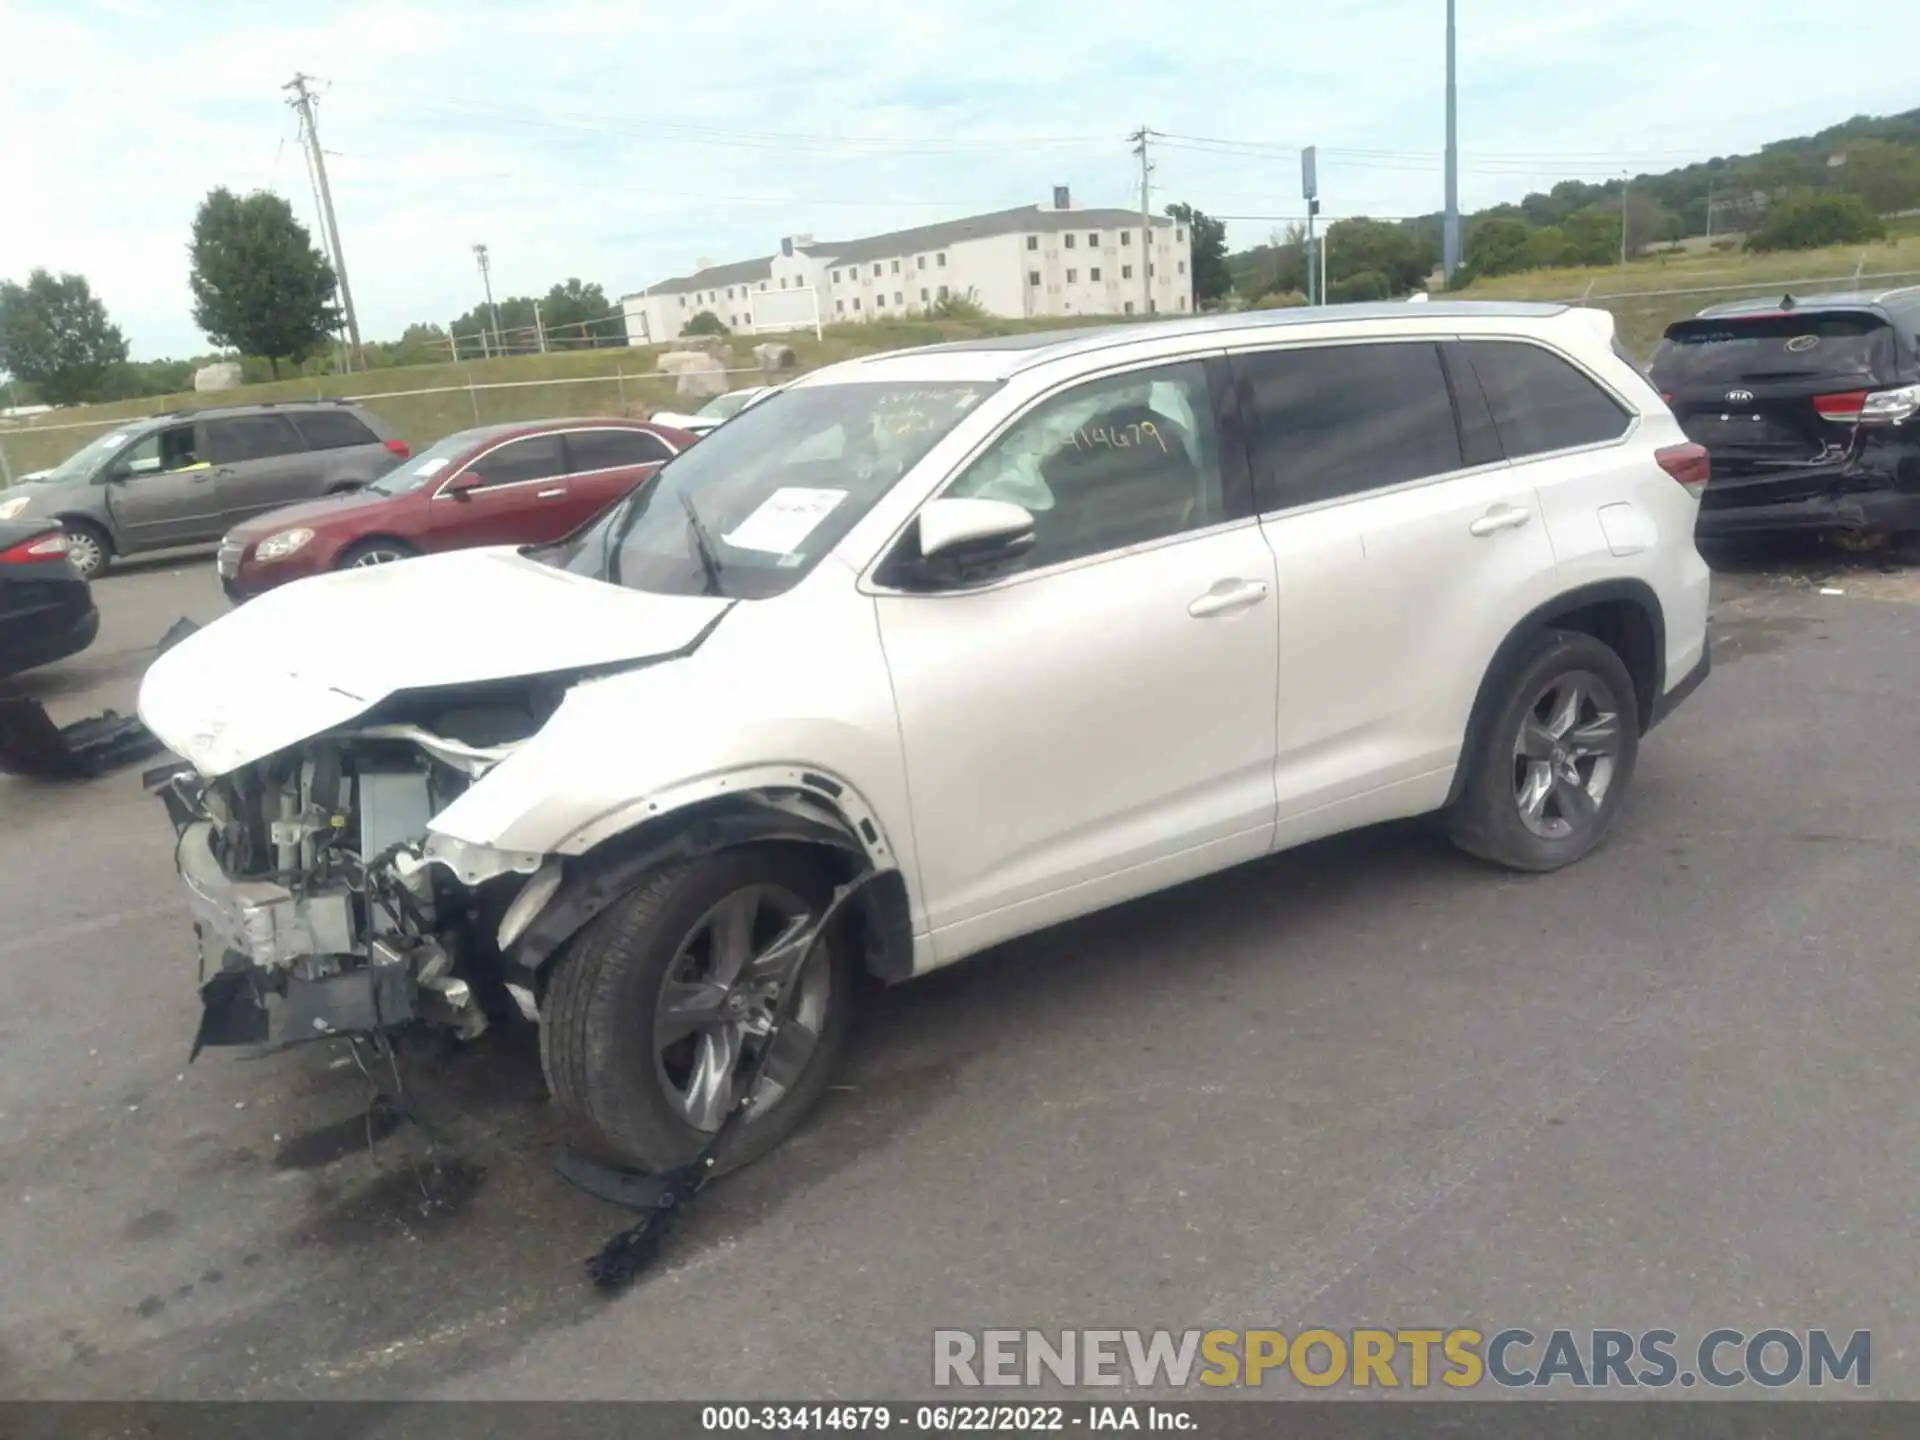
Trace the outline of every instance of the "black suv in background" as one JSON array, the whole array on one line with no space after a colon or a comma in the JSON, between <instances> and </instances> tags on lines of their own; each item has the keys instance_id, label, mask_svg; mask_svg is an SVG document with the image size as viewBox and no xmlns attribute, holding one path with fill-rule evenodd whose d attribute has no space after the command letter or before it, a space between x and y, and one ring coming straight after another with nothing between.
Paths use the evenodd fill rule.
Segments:
<instances>
[{"instance_id":1,"label":"black suv in background","mask_svg":"<svg viewBox=\"0 0 1920 1440\"><path fill-rule=\"evenodd\" d=\"M1874 293L1816 295L1720 304L1669 327L1647 371L1691 439L1707 448L1712 466L1696 529L1701 538L1784 529L1880 535L1920 531L1920 316L1920 286Z\"/></svg>"}]
</instances>

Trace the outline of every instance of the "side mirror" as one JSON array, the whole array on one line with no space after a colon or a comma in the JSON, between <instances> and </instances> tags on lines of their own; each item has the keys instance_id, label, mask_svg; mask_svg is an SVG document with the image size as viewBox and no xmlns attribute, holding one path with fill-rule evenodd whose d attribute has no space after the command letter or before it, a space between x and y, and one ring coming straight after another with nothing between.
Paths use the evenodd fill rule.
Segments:
<instances>
[{"instance_id":1,"label":"side mirror","mask_svg":"<svg viewBox=\"0 0 1920 1440\"><path fill-rule=\"evenodd\" d=\"M969 498L948 498L931 501L921 509L907 546L890 567L888 582L915 589L940 589L982 583L1005 569L1033 547L1035 518L1029 510L1010 502Z\"/></svg>"},{"instance_id":2,"label":"side mirror","mask_svg":"<svg viewBox=\"0 0 1920 1440\"><path fill-rule=\"evenodd\" d=\"M458 500L468 500L472 492L480 486L480 477L470 471L453 476L446 484L445 493Z\"/></svg>"}]
</instances>

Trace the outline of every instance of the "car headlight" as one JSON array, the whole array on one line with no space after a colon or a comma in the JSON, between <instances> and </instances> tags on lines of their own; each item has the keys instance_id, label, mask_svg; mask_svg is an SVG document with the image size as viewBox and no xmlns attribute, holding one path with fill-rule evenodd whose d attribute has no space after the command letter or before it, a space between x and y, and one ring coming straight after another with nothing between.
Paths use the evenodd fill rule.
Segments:
<instances>
[{"instance_id":1,"label":"car headlight","mask_svg":"<svg viewBox=\"0 0 1920 1440\"><path fill-rule=\"evenodd\" d=\"M314 531L304 528L297 528L274 534L260 543L255 552L256 561L271 562L290 557L313 540Z\"/></svg>"},{"instance_id":2,"label":"car headlight","mask_svg":"<svg viewBox=\"0 0 1920 1440\"><path fill-rule=\"evenodd\" d=\"M9 520L19 515L27 509L31 502L31 496L18 496L11 499L0 501L0 520Z\"/></svg>"}]
</instances>

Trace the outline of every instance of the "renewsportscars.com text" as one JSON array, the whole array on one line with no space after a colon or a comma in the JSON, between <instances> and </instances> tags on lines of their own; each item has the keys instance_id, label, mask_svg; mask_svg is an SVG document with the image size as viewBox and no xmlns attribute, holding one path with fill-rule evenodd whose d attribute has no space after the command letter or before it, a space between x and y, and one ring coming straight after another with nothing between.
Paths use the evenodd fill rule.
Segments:
<instances>
[{"instance_id":1,"label":"renewsportscars.com text","mask_svg":"<svg viewBox=\"0 0 1920 1440\"><path fill-rule=\"evenodd\" d=\"M1422 1328L1399 1329L1211 1330L938 1330L933 1335L933 1380L939 1387L1020 1386L1248 1387L1298 1385L1314 1389L1534 1388L1813 1387L1871 1385L1871 1332L1775 1328L1757 1330L1715 1329L1689 1341L1672 1330Z\"/></svg>"}]
</instances>

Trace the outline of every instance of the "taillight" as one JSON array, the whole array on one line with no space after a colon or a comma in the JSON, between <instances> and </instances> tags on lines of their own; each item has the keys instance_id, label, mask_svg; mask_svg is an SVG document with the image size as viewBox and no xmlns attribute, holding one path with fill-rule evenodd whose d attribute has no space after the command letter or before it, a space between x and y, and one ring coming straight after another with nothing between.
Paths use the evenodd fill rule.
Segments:
<instances>
[{"instance_id":1,"label":"taillight","mask_svg":"<svg viewBox=\"0 0 1920 1440\"><path fill-rule=\"evenodd\" d=\"M1816 410L1823 418L1836 423L1856 423L1861 419L1864 406L1870 397L1869 392L1863 390L1815 396L1812 402Z\"/></svg>"},{"instance_id":2,"label":"taillight","mask_svg":"<svg viewBox=\"0 0 1920 1440\"><path fill-rule=\"evenodd\" d=\"M1660 448L1654 457L1662 469L1697 498L1707 485L1710 478L1710 459L1707 449L1695 442Z\"/></svg>"},{"instance_id":3,"label":"taillight","mask_svg":"<svg viewBox=\"0 0 1920 1440\"><path fill-rule=\"evenodd\" d=\"M64 533L56 531L23 541L10 548L0 552L0 564L27 564L40 562L65 555L70 547Z\"/></svg>"},{"instance_id":4,"label":"taillight","mask_svg":"<svg viewBox=\"0 0 1920 1440\"><path fill-rule=\"evenodd\" d=\"M403 460L410 459L412 454L410 447L406 442L396 439L391 439L384 442L386 449Z\"/></svg>"},{"instance_id":5,"label":"taillight","mask_svg":"<svg viewBox=\"0 0 1920 1440\"><path fill-rule=\"evenodd\" d=\"M1920 385L1909 385L1872 393L1865 397L1859 418L1859 424L1900 424L1913 417L1920 408Z\"/></svg>"}]
</instances>

